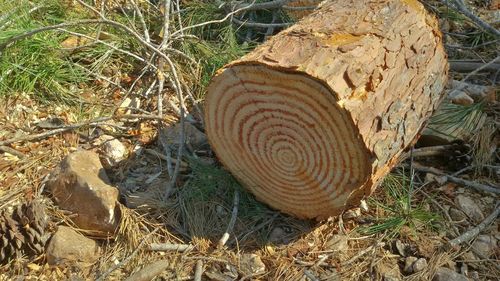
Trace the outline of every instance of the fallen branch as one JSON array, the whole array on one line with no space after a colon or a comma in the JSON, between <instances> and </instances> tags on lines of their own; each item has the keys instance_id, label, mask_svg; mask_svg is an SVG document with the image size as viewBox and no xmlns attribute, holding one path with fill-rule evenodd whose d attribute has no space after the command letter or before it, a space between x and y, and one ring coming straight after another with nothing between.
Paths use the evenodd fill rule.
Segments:
<instances>
[{"instance_id":1,"label":"fallen branch","mask_svg":"<svg viewBox=\"0 0 500 281\"><path fill-rule=\"evenodd\" d=\"M341 266L346 266L351 264L353 263L366 254L378 247L384 247L386 243L382 242L378 242L374 245L372 245L365 249L361 251L355 256L350 259Z\"/></svg>"},{"instance_id":2,"label":"fallen branch","mask_svg":"<svg viewBox=\"0 0 500 281\"><path fill-rule=\"evenodd\" d=\"M181 244L161 243L153 243L148 246L148 250L150 251L154 251L175 252L184 252L192 250L194 247L193 245L185 244Z\"/></svg>"},{"instance_id":3,"label":"fallen branch","mask_svg":"<svg viewBox=\"0 0 500 281\"><path fill-rule=\"evenodd\" d=\"M478 26L484 30L496 36L496 37L500 37L500 31L484 21L469 10L463 0L453 0L449 1L445 0L446 1L441 1L447 6L452 8L461 13L467 17Z\"/></svg>"},{"instance_id":4,"label":"fallen branch","mask_svg":"<svg viewBox=\"0 0 500 281\"><path fill-rule=\"evenodd\" d=\"M136 256L148 239L151 236L159 230L159 228L157 228L145 236L133 252L127 257L119 263L110 268L105 272L98 278L97 277L96 281L101 281L106 280L107 277L115 270L127 264L132 258Z\"/></svg>"},{"instance_id":5,"label":"fallen branch","mask_svg":"<svg viewBox=\"0 0 500 281\"><path fill-rule=\"evenodd\" d=\"M459 60L451 60L449 61L450 65L450 69L454 71L461 72L470 72L480 68L485 71L491 71L495 72L499 70L500 70L500 63L494 63L486 65L488 63L479 62L481 61Z\"/></svg>"},{"instance_id":6,"label":"fallen branch","mask_svg":"<svg viewBox=\"0 0 500 281\"><path fill-rule=\"evenodd\" d=\"M420 164L416 163L414 163L414 168L419 171L424 172L430 173L441 176L445 176L447 180L447 181L461 185L471 187L479 191L486 192L488 192L496 194L500 194L500 189L487 185L463 179L449 175L435 168L431 167L426 167Z\"/></svg>"},{"instance_id":7,"label":"fallen branch","mask_svg":"<svg viewBox=\"0 0 500 281\"><path fill-rule=\"evenodd\" d=\"M235 8L239 10L245 11L260 10L273 9L277 9L281 8L290 2L294 1L292 0L273 0L275 1L271 1L262 3L257 3L252 5L246 4L241 4L236 6Z\"/></svg>"},{"instance_id":8,"label":"fallen branch","mask_svg":"<svg viewBox=\"0 0 500 281\"><path fill-rule=\"evenodd\" d=\"M111 117L104 117L98 118L90 121L69 125L65 126L61 128L55 129L40 133L31 135L23 136L6 140L4 141L0 141L0 146L3 146L18 142L34 141L46 138L50 136L54 135L79 128L86 126L91 126L98 125L109 120L114 119Z\"/></svg>"},{"instance_id":9,"label":"fallen branch","mask_svg":"<svg viewBox=\"0 0 500 281\"><path fill-rule=\"evenodd\" d=\"M239 192L240 191L236 190L234 191L233 206L232 213L230 221L226 230L226 231L221 238L218 243L218 247L221 248L226 244L230 236L230 231L231 233L233 229L236 222L238 212L239 198Z\"/></svg>"},{"instance_id":10,"label":"fallen branch","mask_svg":"<svg viewBox=\"0 0 500 281\"><path fill-rule=\"evenodd\" d=\"M266 29L271 28L282 28L287 27L292 25L292 23L262 23L254 22L242 21L235 18L232 18L232 21L236 24L241 26L250 27L262 28Z\"/></svg>"},{"instance_id":11,"label":"fallen branch","mask_svg":"<svg viewBox=\"0 0 500 281\"><path fill-rule=\"evenodd\" d=\"M196 264L195 270L194 281L200 281L202 280L203 270L203 262L200 260L198 260Z\"/></svg>"},{"instance_id":12,"label":"fallen branch","mask_svg":"<svg viewBox=\"0 0 500 281\"><path fill-rule=\"evenodd\" d=\"M102 117L94 119L89 121L73 124L62 126L58 128L40 133L36 134L28 135L10 139L5 140L0 142L0 147L4 147L7 145L18 142L36 141L55 135L68 131L78 129L82 127L89 126L93 126L106 125L102 122L105 122L114 119L132 119L155 120L163 120L165 119L157 115L139 114L129 114L125 115L119 115L106 117Z\"/></svg>"},{"instance_id":13,"label":"fallen branch","mask_svg":"<svg viewBox=\"0 0 500 281\"><path fill-rule=\"evenodd\" d=\"M495 207L494 211L478 225L450 241L447 243L452 247L456 247L465 242L469 242L470 241L474 238L489 225L500 215L500 202L498 202Z\"/></svg>"},{"instance_id":14,"label":"fallen branch","mask_svg":"<svg viewBox=\"0 0 500 281\"><path fill-rule=\"evenodd\" d=\"M26 156L22 153L14 149L7 146L0 145L0 152L2 152L2 151L13 155L16 156L21 159L25 157Z\"/></svg>"},{"instance_id":15,"label":"fallen branch","mask_svg":"<svg viewBox=\"0 0 500 281\"><path fill-rule=\"evenodd\" d=\"M306 269L305 271L304 269L304 275L312 281L319 281L319 280L313 273Z\"/></svg>"},{"instance_id":16,"label":"fallen branch","mask_svg":"<svg viewBox=\"0 0 500 281\"><path fill-rule=\"evenodd\" d=\"M167 260L160 260L162 261L157 261L145 266L145 267L128 277L125 281L148 281L153 279L167 269L170 264Z\"/></svg>"}]
</instances>

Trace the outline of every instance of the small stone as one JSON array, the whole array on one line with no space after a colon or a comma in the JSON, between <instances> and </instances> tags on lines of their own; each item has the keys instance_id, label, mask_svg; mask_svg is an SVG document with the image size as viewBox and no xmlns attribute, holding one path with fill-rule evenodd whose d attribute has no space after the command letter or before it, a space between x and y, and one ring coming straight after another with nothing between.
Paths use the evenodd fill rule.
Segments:
<instances>
[{"instance_id":1,"label":"small stone","mask_svg":"<svg viewBox=\"0 0 500 281\"><path fill-rule=\"evenodd\" d=\"M425 176L425 182L435 182L439 184L440 185L444 185L447 181L447 177L445 176L438 176L431 173L427 173Z\"/></svg>"},{"instance_id":2,"label":"small stone","mask_svg":"<svg viewBox=\"0 0 500 281\"><path fill-rule=\"evenodd\" d=\"M478 236L472 245L473 250L474 249L481 254L484 258L488 258L489 257L496 251L497 247L497 240L495 237L487 235L478 235Z\"/></svg>"},{"instance_id":3,"label":"small stone","mask_svg":"<svg viewBox=\"0 0 500 281\"><path fill-rule=\"evenodd\" d=\"M424 270L427 266L427 260L424 258L419 258L418 260L413 263L412 268L413 273L419 272Z\"/></svg>"},{"instance_id":4,"label":"small stone","mask_svg":"<svg viewBox=\"0 0 500 281\"><path fill-rule=\"evenodd\" d=\"M484 216L480 208L479 207L471 198L461 194L455 198L455 202L466 215L472 219L477 222L484 220Z\"/></svg>"},{"instance_id":5,"label":"small stone","mask_svg":"<svg viewBox=\"0 0 500 281\"><path fill-rule=\"evenodd\" d=\"M125 159L127 154L127 150L125 146L118 140L115 138L111 137L111 139L106 140L103 144L103 151L105 159L109 162L108 164L112 167L117 165L117 164Z\"/></svg>"},{"instance_id":6,"label":"small stone","mask_svg":"<svg viewBox=\"0 0 500 281\"><path fill-rule=\"evenodd\" d=\"M404 257L405 256L406 256L405 250L406 246L399 240L395 240L393 245L396 251L393 251L400 255Z\"/></svg>"},{"instance_id":7,"label":"small stone","mask_svg":"<svg viewBox=\"0 0 500 281\"><path fill-rule=\"evenodd\" d=\"M480 277L478 272L476 271L472 271L470 272L469 273L469 277L473 279L474 280L480 280Z\"/></svg>"},{"instance_id":8,"label":"small stone","mask_svg":"<svg viewBox=\"0 0 500 281\"><path fill-rule=\"evenodd\" d=\"M104 237L114 233L120 221L120 210L117 204L118 196L118 190L111 185L97 154L89 151L80 150L68 155L52 173L47 184L47 188L51 193L56 203L63 209L70 211L75 215L72 219L75 224L81 229L93 231L95 235Z\"/></svg>"},{"instance_id":9,"label":"small stone","mask_svg":"<svg viewBox=\"0 0 500 281\"><path fill-rule=\"evenodd\" d=\"M456 272L448 268L442 267L441 267L437 269L432 281L469 281L468 278L463 275Z\"/></svg>"},{"instance_id":10,"label":"small stone","mask_svg":"<svg viewBox=\"0 0 500 281\"><path fill-rule=\"evenodd\" d=\"M204 148L208 146L208 140L205 134L189 122L186 122L184 128L185 144L191 149L195 151ZM179 144L179 136L181 131L181 127L179 123L166 129L165 129L160 132L165 136L167 144L172 144L176 148Z\"/></svg>"},{"instance_id":11,"label":"small stone","mask_svg":"<svg viewBox=\"0 0 500 281\"><path fill-rule=\"evenodd\" d=\"M80 234L69 227L63 226L59 226L56 232L51 239L46 250L47 260L48 264L53 265L58 265L76 263L81 263L90 265L96 261L99 257L99 249L95 241Z\"/></svg>"},{"instance_id":12,"label":"small stone","mask_svg":"<svg viewBox=\"0 0 500 281\"><path fill-rule=\"evenodd\" d=\"M255 254L244 254L241 256L240 265L240 269L244 275L253 275L263 273L266 271L266 267L259 256Z\"/></svg>"},{"instance_id":13,"label":"small stone","mask_svg":"<svg viewBox=\"0 0 500 281\"><path fill-rule=\"evenodd\" d=\"M327 250L337 251L343 253L347 252L348 248L348 240L346 235L336 234L338 235L333 235L333 237L327 241L325 246Z\"/></svg>"},{"instance_id":14,"label":"small stone","mask_svg":"<svg viewBox=\"0 0 500 281\"><path fill-rule=\"evenodd\" d=\"M345 211L343 215L343 219L347 220L356 218L361 216L361 209L359 208L356 208L352 209Z\"/></svg>"},{"instance_id":15,"label":"small stone","mask_svg":"<svg viewBox=\"0 0 500 281\"><path fill-rule=\"evenodd\" d=\"M269 241L276 244L283 243L284 239L284 238L286 234L285 230L282 228L278 226L279 227L274 227L269 235Z\"/></svg>"},{"instance_id":16,"label":"small stone","mask_svg":"<svg viewBox=\"0 0 500 281\"><path fill-rule=\"evenodd\" d=\"M419 259L417 258L412 256L405 258L405 265L403 271L408 274L414 273L413 272L413 264Z\"/></svg>"},{"instance_id":17,"label":"small stone","mask_svg":"<svg viewBox=\"0 0 500 281\"><path fill-rule=\"evenodd\" d=\"M461 222L467 220L467 216L461 211L455 208L450 208L449 213L450 216L454 222Z\"/></svg>"},{"instance_id":18,"label":"small stone","mask_svg":"<svg viewBox=\"0 0 500 281\"><path fill-rule=\"evenodd\" d=\"M449 97L452 103L466 106L474 103L474 99L473 99L466 93L460 90L455 90L451 92L449 92L454 94L449 95Z\"/></svg>"},{"instance_id":19,"label":"small stone","mask_svg":"<svg viewBox=\"0 0 500 281\"><path fill-rule=\"evenodd\" d=\"M385 281L400 281L401 279L397 277L393 276L389 274L384 274L383 279Z\"/></svg>"}]
</instances>

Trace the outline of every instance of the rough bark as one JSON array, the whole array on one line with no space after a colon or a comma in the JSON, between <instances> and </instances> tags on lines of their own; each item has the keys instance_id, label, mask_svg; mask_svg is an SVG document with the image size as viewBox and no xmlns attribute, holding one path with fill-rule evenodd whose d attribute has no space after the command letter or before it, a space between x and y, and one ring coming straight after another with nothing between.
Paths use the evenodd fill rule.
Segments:
<instances>
[{"instance_id":1,"label":"rough bark","mask_svg":"<svg viewBox=\"0 0 500 281\"><path fill-rule=\"evenodd\" d=\"M448 67L440 33L435 19L427 13L419 2L411 0L377 1L338 1L325 2L318 10L303 19L296 25L275 36L249 54L221 69L212 80L206 97L205 120L207 134L213 148L221 161L243 185L253 192L258 199L282 211L304 218L322 218L337 214L346 208L358 204L359 200L373 192L377 184L396 163L401 152L413 142L428 118L439 104L447 77Z\"/></svg>"}]
</instances>

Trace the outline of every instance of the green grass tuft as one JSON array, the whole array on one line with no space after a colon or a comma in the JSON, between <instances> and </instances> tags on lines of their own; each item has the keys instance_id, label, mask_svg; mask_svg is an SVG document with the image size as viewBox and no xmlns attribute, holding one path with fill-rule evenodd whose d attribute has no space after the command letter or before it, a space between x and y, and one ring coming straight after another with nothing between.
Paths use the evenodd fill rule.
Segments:
<instances>
[{"instance_id":1,"label":"green grass tuft","mask_svg":"<svg viewBox=\"0 0 500 281\"><path fill-rule=\"evenodd\" d=\"M382 184L385 193L384 202L375 199L371 199L371 203L382 209L386 217L377 219L377 222L373 225L360 229L361 232L367 234L385 233L391 236L397 236L403 227L409 227L414 233L423 226L433 226L433 223L440 217L425 210L422 205L426 202L413 203L413 195L414 191L413 182L410 177L405 175L404 171L396 174L389 174L384 180Z\"/></svg>"},{"instance_id":2,"label":"green grass tuft","mask_svg":"<svg viewBox=\"0 0 500 281\"><path fill-rule=\"evenodd\" d=\"M60 44L64 39L66 35L56 32L46 32L37 34L28 38L14 43L4 50L0 58L0 96L11 95L21 92L29 93L44 99L54 99L59 100L67 98L72 95L68 89L69 84L82 82L86 80L86 76L58 51ZM1 1L0 5L4 10L6 15L0 22L0 43L15 35L23 33L38 27L60 23L64 18L64 10L59 1Z\"/></svg>"}]
</instances>

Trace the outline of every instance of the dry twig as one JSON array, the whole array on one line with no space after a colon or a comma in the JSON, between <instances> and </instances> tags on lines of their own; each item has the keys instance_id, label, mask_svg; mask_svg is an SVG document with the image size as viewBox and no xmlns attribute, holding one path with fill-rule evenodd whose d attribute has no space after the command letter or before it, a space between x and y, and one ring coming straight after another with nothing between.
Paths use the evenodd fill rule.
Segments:
<instances>
[{"instance_id":1,"label":"dry twig","mask_svg":"<svg viewBox=\"0 0 500 281\"><path fill-rule=\"evenodd\" d=\"M160 229L158 228L157 228L153 230L153 231L146 235L133 252L127 257L119 263L111 267L98 278L97 277L96 281L101 281L106 280L106 279L112 272L121 267L125 265L134 257L135 257L149 238L150 237Z\"/></svg>"},{"instance_id":2,"label":"dry twig","mask_svg":"<svg viewBox=\"0 0 500 281\"><path fill-rule=\"evenodd\" d=\"M493 212L478 225L450 241L448 242L450 246L455 247L456 247L465 242L469 242L470 241L495 220L500 214L500 202L497 202L497 203Z\"/></svg>"},{"instance_id":3,"label":"dry twig","mask_svg":"<svg viewBox=\"0 0 500 281\"><path fill-rule=\"evenodd\" d=\"M182 244L162 243L153 243L148 246L148 250L150 251L154 251L175 252L184 252L192 250L195 246L187 244Z\"/></svg>"},{"instance_id":4,"label":"dry twig","mask_svg":"<svg viewBox=\"0 0 500 281\"><path fill-rule=\"evenodd\" d=\"M198 260L196 264L195 270L194 281L200 281L202 280L203 270L203 262L200 260Z\"/></svg>"},{"instance_id":5,"label":"dry twig","mask_svg":"<svg viewBox=\"0 0 500 281\"><path fill-rule=\"evenodd\" d=\"M500 194L500 189L487 185L467 180L456 177L446 174L443 172L435 168L431 167L426 167L420 164L416 163L414 163L414 168L422 172L432 173L433 174L446 177L447 181L451 182L465 186L471 187L479 191L486 192L488 192L496 194Z\"/></svg>"},{"instance_id":6,"label":"dry twig","mask_svg":"<svg viewBox=\"0 0 500 281\"><path fill-rule=\"evenodd\" d=\"M235 190L234 192L233 207L230 221L226 230L226 231L221 238L218 243L218 247L221 248L226 244L228 240L236 222L238 211L239 199L240 195L238 190Z\"/></svg>"}]
</instances>

